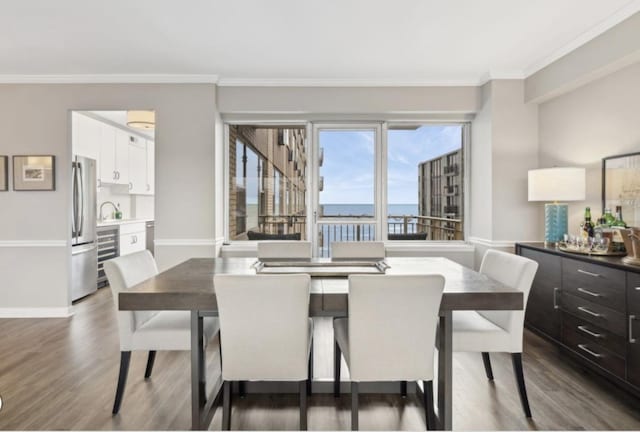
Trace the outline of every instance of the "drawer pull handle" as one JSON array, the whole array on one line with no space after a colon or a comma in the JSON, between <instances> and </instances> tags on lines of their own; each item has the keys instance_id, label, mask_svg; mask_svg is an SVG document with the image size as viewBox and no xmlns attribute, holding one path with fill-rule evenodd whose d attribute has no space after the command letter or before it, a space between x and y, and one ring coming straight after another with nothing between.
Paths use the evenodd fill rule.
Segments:
<instances>
[{"instance_id":1,"label":"drawer pull handle","mask_svg":"<svg viewBox=\"0 0 640 432\"><path fill-rule=\"evenodd\" d=\"M594 332L590 330L585 326L583 325L576 327L583 332L597 338L602 338L603 336L602 334Z\"/></svg>"},{"instance_id":2,"label":"drawer pull handle","mask_svg":"<svg viewBox=\"0 0 640 432\"><path fill-rule=\"evenodd\" d=\"M592 316L597 317L601 317L602 315L598 313L592 311L584 307L580 306L577 309Z\"/></svg>"},{"instance_id":3,"label":"drawer pull handle","mask_svg":"<svg viewBox=\"0 0 640 432\"><path fill-rule=\"evenodd\" d=\"M586 346L588 345L580 344L577 346L582 350L593 356L597 358L601 358L604 356L591 350Z\"/></svg>"},{"instance_id":4,"label":"drawer pull handle","mask_svg":"<svg viewBox=\"0 0 640 432\"><path fill-rule=\"evenodd\" d=\"M601 277L601 274L589 272L581 269L576 270L580 273L594 277Z\"/></svg>"},{"instance_id":5,"label":"drawer pull handle","mask_svg":"<svg viewBox=\"0 0 640 432\"><path fill-rule=\"evenodd\" d=\"M559 288L555 287L554 286L553 297L553 308L555 309L559 309L559 308L557 301L557 293L559 292Z\"/></svg>"},{"instance_id":6,"label":"drawer pull handle","mask_svg":"<svg viewBox=\"0 0 640 432\"><path fill-rule=\"evenodd\" d=\"M639 287L635 287L635 289L636 291L640 291L640 285Z\"/></svg>"},{"instance_id":7,"label":"drawer pull handle","mask_svg":"<svg viewBox=\"0 0 640 432\"><path fill-rule=\"evenodd\" d=\"M602 297L602 295L598 293L593 292L580 287L578 287L577 290L578 291L585 294L595 297Z\"/></svg>"},{"instance_id":8,"label":"drawer pull handle","mask_svg":"<svg viewBox=\"0 0 640 432\"><path fill-rule=\"evenodd\" d=\"M629 343L636 343L637 341L633 336L633 322L636 318L636 316L634 315L629 315L628 320L629 320L628 323L629 329L628 327L629 335Z\"/></svg>"}]
</instances>

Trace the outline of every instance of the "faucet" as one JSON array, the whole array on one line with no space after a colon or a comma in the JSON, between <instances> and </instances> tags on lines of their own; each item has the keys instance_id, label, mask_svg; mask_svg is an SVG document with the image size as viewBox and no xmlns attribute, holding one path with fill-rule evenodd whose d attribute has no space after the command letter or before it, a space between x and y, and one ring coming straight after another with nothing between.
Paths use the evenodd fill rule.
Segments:
<instances>
[{"instance_id":1,"label":"faucet","mask_svg":"<svg viewBox=\"0 0 640 432\"><path fill-rule=\"evenodd\" d=\"M116 206L113 202L109 201L105 201L100 205L99 212L99 220L101 221L106 219L107 218L103 217L103 208L106 204L110 204L113 208L115 212L116 211L118 210Z\"/></svg>"}]
</instances>

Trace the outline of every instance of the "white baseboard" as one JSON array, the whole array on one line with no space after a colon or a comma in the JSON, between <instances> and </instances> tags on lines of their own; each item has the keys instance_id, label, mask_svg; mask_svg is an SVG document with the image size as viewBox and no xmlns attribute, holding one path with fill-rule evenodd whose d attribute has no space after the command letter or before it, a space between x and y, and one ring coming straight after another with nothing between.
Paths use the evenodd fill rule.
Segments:
<instances>
[{"instance_id":1,"label":"white baseboard","mask_svg":"<svg viewBox=\"0 0 640 432\"><path fill-rule=\"evenodd\" d=\"M66 318L73 315L72 308L70 307L58 307L56 308L0 308L0 318Z\"/></svg>"},{"instance_id":2,"label":"white baseboard","mask_svg":"<svg viewBox=\"0 0 640 432\"><path fill-rule=\"evenodd\" d=\"M0 247L24 248L25 247L64 247L68 245L68 242L65 240L0 240Z\"/></svg>"}]
</instances>

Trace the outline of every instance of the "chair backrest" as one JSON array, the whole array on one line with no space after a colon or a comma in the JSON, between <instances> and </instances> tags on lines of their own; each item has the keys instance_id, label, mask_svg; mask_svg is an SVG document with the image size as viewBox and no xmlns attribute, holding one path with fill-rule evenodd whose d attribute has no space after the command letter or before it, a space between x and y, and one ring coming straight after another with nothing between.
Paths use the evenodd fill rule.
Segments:
<instances>
[{"instance_id":1,"label":"chair backrest","mask_svg":"<svg viewBox=\"0 0 640 432\"><path fill-rule=\"evenodd\" d=\"M383 242L369 241L354 241L350 242L331 242L331 255L332 259L381 259L385 258L385 248Z\"/></svg>"},{"instance_id":2,"label":"chair backrest","mask_svg":"<svg viewBox=\"0 0 640 432\"><path fill-rule=\"evenodd\" d=\"M480 269L481 273L507 286L522 292L524 299L524 311L479 311L480 314L509 333L512 338L511 344L513 352L521 352L525 311L532 283L538 267L538 263L528 258L505 252L494 250L488 250L485 254Z\"/></svg>"},{"instance_id":3,"label":"chair backrest","mask_svg":"<svg viewBox=\"0 0 640 432\"><path fill-rule=\"evenodd\" d=\"M257 254L259 259L311 259L312 255L312 249L311 242L307 241L286 241L276 240L274 241L262 241L258 242Z\"/></svg>"},{"instance_id":4,"label":"chair backrest","mask_svg":"<svg viewBox=\"0 0 640 432\"><path fill-rule=\"evenodd\" d=\"M351 275L349 279L349 322L348 326L349 342L350 376L353 381L400 381L433 380L433 370L435 339L440 306L445 280L442 275Z\"/></svg>"},{"instance_id":5,"label":"chair backrest","mask_svg":"<svg viewBox=\"0 0 640 432\"><path fill-rule=\"evenodd\" d=\"M222 375L224 380L300 381L307 379L307 367L310 321L308 317L310 292L310 276L305 274L281 275L222 275L214 275L214 283L219 315L221 334L222 364Z\"/></svg>"},{"instance_id":6,"label":"chair backrest","mask_svg":"<svg viewBox=\"0 0 640 432\"><path fill-rule=\"evenodd\" d=\"M156 311L120 311L118 308L118 294L136 285L141 282L158 274L158 269L155 261L148 249L138 252L112 259L104 263L104 269L109 282L115 307L117 311L121 350L131 350L131 343L133 332L156 314Z\"/></svg>"}]
</instances>

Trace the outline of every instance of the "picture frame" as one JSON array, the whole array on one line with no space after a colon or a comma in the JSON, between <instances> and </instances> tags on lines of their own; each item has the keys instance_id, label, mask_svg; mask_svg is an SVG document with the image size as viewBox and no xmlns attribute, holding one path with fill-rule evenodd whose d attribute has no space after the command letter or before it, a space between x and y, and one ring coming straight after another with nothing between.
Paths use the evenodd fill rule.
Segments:
<instances>
[{"instance_id":1,"label":"picture frame","mask_svg":"<svg viewBox=\"0 0 640 432\"><path fill-rule=\"evenodd\" d=\"M9 157L5 155L0 155L0 192L8 191L8 161Z\"/></svg>"},{"instance_id":2,"label":"picture frame","mask_svg":"<svg viewBox=\"0 0 640 432\"><path fill-rule=\"evenodd\" d=\"M13 157L13 191L55 191L55 156L51 155L17 155Z\"/></svg>"},{"instance_id":3,"label":"picture frame","mask_svg":"<svg viewBox=\"0 0 640 432\"><path fill-rule=\"evenodd\" d=\"M602 200L603 214L605 208L609 208L614 212L616 206L621 206L625 222L630 226L640 226L640 152L636 152L606 157L602 159Z\"/></svg>"}]
</instances>

